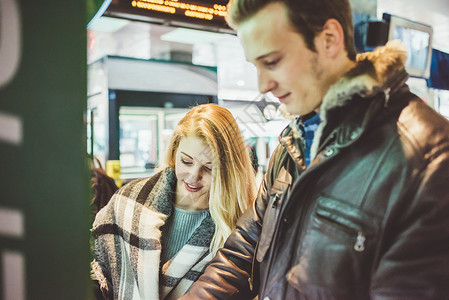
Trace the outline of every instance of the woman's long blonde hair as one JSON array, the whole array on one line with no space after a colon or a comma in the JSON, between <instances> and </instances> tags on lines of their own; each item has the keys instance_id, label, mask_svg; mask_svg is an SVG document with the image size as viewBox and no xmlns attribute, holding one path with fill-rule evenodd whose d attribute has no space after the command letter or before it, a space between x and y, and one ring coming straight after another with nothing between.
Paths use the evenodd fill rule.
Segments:
<instances>
[{"instance_id":1,"label":"woman's long blonde hair","mask_svg":"<svg viewBox=\"0 0 449 300\"><path fill-rule=\"evenodd\" d=\"M210 251L215 255L216 251L222 246L234 228L237 221L256 196L256 187L254 171L252 167L248 151L238 126L232 114L226 109L215 104L204 104L192 108L181 120L175 129L168 145L165 165L175 170L176 153L182 137L194 136L203 140L211 149L213 153L212 170L212 180L209 198L209 209L215 225L215 233L210 246Z\"/></svg>"}]
</instances>

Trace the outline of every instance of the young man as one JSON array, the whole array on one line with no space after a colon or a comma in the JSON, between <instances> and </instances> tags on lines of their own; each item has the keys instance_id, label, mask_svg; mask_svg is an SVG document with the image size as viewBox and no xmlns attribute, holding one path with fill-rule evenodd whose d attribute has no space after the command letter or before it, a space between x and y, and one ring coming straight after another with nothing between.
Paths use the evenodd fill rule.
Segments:
<instances>
[{"instance_id":1,"label":"young man","mask_svg":"<svg viewBox=\"0 0 449 300\"><path fill-rule=\"evenodd\" d=\"M348 0L236 0L230 2L229 23L236 29L248 60L257 67L260 92L271 92L282 102L290 113L300 116L299 125L318 112L321 122L314 134L311 152L305 139L289 128L281 135L280 145L272 157L268 171L253 207L240 219L237 227L205 272L182 299L250 299L257 294L262 299L336 299L340 300L389 299L449 299L449 123L410 91L404 83L408 77L404 69L406 54L401 45L391 43L370 53L355 55L351 12ZM304 162L309 153L312 161L307 168Z\"/></svg>"}]
</instances>

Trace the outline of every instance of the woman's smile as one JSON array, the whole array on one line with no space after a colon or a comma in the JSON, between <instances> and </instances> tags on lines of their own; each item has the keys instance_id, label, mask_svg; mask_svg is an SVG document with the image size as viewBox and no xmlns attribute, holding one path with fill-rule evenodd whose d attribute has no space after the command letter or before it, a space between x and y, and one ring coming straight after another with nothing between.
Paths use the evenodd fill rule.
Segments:
<instances>
[{"instance_id":1,"label":"woman's smile","mask_svg":"<svg viewBox=\"0 0 449 300\"><path fill-rule=\"evenodd\" d=\"M202 188L202 186L196 186L192 184L190 184L184 181L184 185L187 191L190 192L194 193L200 191Z\"/></svg>"}]
</instances>

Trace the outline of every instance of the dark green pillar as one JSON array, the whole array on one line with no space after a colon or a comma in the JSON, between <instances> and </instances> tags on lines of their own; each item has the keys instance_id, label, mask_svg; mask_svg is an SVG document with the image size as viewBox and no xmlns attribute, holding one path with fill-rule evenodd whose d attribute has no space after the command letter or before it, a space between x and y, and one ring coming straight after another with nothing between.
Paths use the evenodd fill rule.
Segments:
<instances>
[{"instance_id":1,"label":"dark green pillar","mask_svg":"<svg viewBox=\"0 0 449 300\"><path fill-rule=\"evenodd\" d=\"M0 175L0 300L41 299L86 299L90 298L89 277L89 229L91 221L88 206L90 197L89 174L86 151L86 132L83 118L86 108L86 2L77 0L58 1L54 0L27 1L22 0L0 0Z\"/></svg>"}]
</instances>

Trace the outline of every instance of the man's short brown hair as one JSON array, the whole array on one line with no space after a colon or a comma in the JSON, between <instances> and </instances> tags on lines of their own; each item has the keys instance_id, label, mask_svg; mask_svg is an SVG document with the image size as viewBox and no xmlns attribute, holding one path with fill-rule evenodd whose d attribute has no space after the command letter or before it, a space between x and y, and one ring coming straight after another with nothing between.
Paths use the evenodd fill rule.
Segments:
<instances>
[{"instance_id":1,"label":"man's short brown hair","mask_svg":"<svg viewBox=\"0 0 449 300\"><path fill-rule=\"evenodd\" d=\"M232 28L236 29L240 23L250 18L268 4L278 2L286 5L290 22L296 29L298 33L302 35L307 46L310 50L315 51L314 40L315 36L321 31L325 23L329 19L336 19L341 25L343 29L345 40L345 48L348 54L349 59L354 61L356 56L356 52L354 44L354 34L351 8L348 0L231 0L228 4L228 15L226 19L228 23Z\"/></svg>"}]
</instances>

